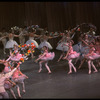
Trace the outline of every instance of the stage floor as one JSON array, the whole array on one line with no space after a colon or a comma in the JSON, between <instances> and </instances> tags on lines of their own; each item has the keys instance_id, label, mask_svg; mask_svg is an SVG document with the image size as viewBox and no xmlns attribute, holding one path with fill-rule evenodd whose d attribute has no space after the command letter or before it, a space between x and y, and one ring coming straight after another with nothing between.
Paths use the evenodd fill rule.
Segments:
<instances>
[{"instance_id":1,"label":"stage floor","mask_svg":"<svg viewBox=\"0 0 100 100\"><path fill-rule=\"evenodd\" d=\"M43 69L41 73L39 73L38 74L39 64L34 62L34 60L31 60L29 57L29 60L25 61L21 66L21 71L29 77L29 78L25 80L26 92L27 93L23 93L21 90L22 99L57 99L65 98L67 99L78 98L82 99L87 98L100 98L100 67L97 67L98 71L97 73L93 73L93 69L91 75L88 74L88 67L87 63L83 64L82 68L78 70L79 69L77 69L77 73L73 73L69 75L67 74L68 70L68 62L64 60L61 60L58 64L57 60L60 55L60 52L55 50L55 52L56 56L54 60L49 62L48 65L49 65L52 72L53 73L49 74L48 73L43 63ZM75 66L78 68L80 62L78 62ZM16 90L15 88L14 90L17 97L18 97ZM10 94L10 98L14 98L11 96Z\"/></svg>"}]
</instances>

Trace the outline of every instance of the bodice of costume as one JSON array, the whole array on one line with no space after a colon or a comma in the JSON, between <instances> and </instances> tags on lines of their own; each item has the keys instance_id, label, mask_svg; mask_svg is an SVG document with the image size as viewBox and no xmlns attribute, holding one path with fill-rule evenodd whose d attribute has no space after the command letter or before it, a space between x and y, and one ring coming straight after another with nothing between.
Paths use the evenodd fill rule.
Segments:
<instances>
[{"instance_id":1,"label":"bodice of costume","mask_svg":"<svg viewBox=\"0 0 100 100\"><path fill-rule=\"evenodd\" d=\"M14 35L10 36L12 37L9 36L9 40L13 40L14 39Z\"/></svg>"},{"instance_id":2,"label":"bodice of costume","mask_svg":"<svg viewBox=\"0 0 100 100\"><path fill-rule=\"evenodd\" d=\"M17 70L13 73L13 78L17 78L19 75L19 69Z\"/></svg>"},{"instance_id":3,"label":"bodice of costume","mask_svg":"<svg viewBox=\"0 0 100 100\"><path fill-rule=\"evenodd\" d=\"M34 40L34 37L29 37L29 40Z\"/></svg>"},{"instance_id":4,"label":"bodice of costume","mask_svg":"<svg viewBox=\"0 0 100 100\"><path fill-rule=\"evenodd\" d=\"M89 53L95 53L95 48L93 46L91 49L90 47Z\"/></svg>"}]
</instances>

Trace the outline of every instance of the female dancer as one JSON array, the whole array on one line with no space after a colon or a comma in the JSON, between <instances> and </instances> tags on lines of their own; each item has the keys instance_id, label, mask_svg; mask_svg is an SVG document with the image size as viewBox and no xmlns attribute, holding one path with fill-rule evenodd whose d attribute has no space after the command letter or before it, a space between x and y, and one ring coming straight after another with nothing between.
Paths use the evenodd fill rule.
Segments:
<instances>
[{"instance_id":1,"label":"female dancer","mask_svg":"<svg viewBox=\"0 0 100 100\"><path fill-rule=\"evenodd\" d=\"M7 37L9 38L9 41L7 41L5 48L10 50L11 53L12 51L12 47L13 49L14 45L18 45L18 44L14 39L13 41L14 37L19 37L19 35L15 35L15 34L11 32L13 31L9 31L9 33Z\"/></svg>"},{"instance_id":2,"label":"female dancer","mask_svg":"<svg viewBox=\"0 0 100 100\"><path fill-rule=\"evenodd\" d=\"M68 61L69 66L69 70L68 74L71 74L72 72L72 67L76 73L76 68L75 67L72 63L72 59L79 57L80 53L78 53L75 51L73 51L73 49L72 44L75 43L71 40L69 43L69 49L66 55L63 59L69 60Z\"/></svg>"},{"instance_id":3,"label":"female dancer","mask_svg":"<svg viewBox=\"0 0 100 100\"><path fill-rule=\"evenodd\" d=\"M41 55L39 55L39 58L34 61L37 62L38 60L42 60L39 62L40 68L38 72L40 73L42 70L42 64L44 61L45 64L46 69L47 67L48 73L51 73L51 71L48 65L47 65L49 60L53 60L54 56L55 58L55 53L53 51L52 53L50 52L49 54L48 49L45 45L43 48L44 49L44 53Z\"/></svg>"},{"instance_id":4,"label":"female dancer","mask_svg":"<svg viewBox=\"0 0 100 100\"><path fill-rule=\"evenodd\" d=\"M20 45L24 45L25 41L25 36L29 34L26 33L28 33L25 29L21 28L19 30L19 39Z\"/></svg>"},{"instance_id":5,"label":"female dancer","mask_svg":"<svg viewBox=\"0 0 100 100\"><path fill-rule=\"evenodd\" d=\"M7 98L8 100L9 96L4 87L4 85L5 79L10 77L10 75L11 77L14 72L15 71L16 71L20 64L19 62L17 66L17 67L12 70L12 71L5 74L3 73L5 66L4 64L0 64L0 94L4 99Z\"/></svg>"},{"instance_id":6,"label":"female dancer","mask_svg":"<svg viewBox=\"0 0 100 100\"><path fill-rule=\"evenodd\" d=\"M29 78L19 70L21 69L19 68L13 73L12 78L12 79L17 85L17 89L19 97L21 98L20 89L18 85L18 84L22 84L22 90L25 94L25 85L24 80L27 78ZM14 67L15 67L17 63L14 63Z\"/></svg>"},{"instance_id":7,"label":"female dancer","mask_svg":"<svg viewBox=\"0 0 100 100\"><path fill-rule=\"evenodd\" d=\"M49 38L50 40L52 37L44 35L46 34L41 34L43 35L40 37L41 44L40 42L39 49L41 49L45 46L49 48L47 49L51 49L49 50L53 49L53 48L49 42L47 42Z\"/></svg>"},{"instance_id":8,"label":"female dancer","mask_svg":"<svg viewBox=\"0 0 100 100\"><path fill-rule=\"evenodd\" d=\"M34 39L34 37L38 37L39 35L34 34L36 33L36 30L31 28L29 30L29 40L25 42L27 43L24 44L28 44L31 45L31 43L34 43L35 47L38 48L38 44Z\"/></svg>"},{"instance_id":9,"label":"female dancer","mask_svg":"<svg viewBox=\"0 0 100 100\"><path fill-rule=\"evenodd\" d=\"M2 31L0 33L1 37L0 41L1 39L3 46L4 54L6 54L5 50L5 46L7 41L6 38L2 38L4 37L8 34L7 33L5 29L6 28L2 28Z\"/></svg>"},{"instance_id":10,"label":"female dancer","mask_svg":"<svg viewBox=\"0 0 100 100\"><path fill-rule=\"evenodd\" d=\"M64 34L61 40L58 42L59 43L58 46L56 47L57 50L61 50L62 51L62 53L60 57L57 62L59 62L62 59L63 56L65 56L65 55L69 48L68 44L69 42L74 37L75 34L72 35L72 36L70 37L71 33L70 31L67 31L67 34ZM60 43L59 42L60 42Z\"/></svg>"},{"instance_id":11,"label":"female dancer","mask_svg":"<svg viewBox=\"0 0 100 100\"><path fill-rule=\"evenodd\" d=\"M93 65L93 60L100 58L100 55L96 53L95 54L95 49L93 43L89 44L91 45L87 44L84 40L82 40L89 48L89 53L84 56L86 60L87 58L88 62L88 66L89 70L88 74L91 74L91 65L95 71L93 72L98 72L94 64Z\"/></svg>"}]
</instances>

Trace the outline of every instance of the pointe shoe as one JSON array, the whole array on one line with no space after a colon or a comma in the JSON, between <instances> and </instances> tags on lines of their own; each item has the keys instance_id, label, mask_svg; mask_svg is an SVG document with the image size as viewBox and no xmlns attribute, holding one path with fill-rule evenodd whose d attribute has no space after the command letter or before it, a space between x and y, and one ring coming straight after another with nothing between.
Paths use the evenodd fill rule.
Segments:
<instances>
[{"instance_id":1,"label":"pointe shoe","mask_svg":"<svg viewBox=\"0 0 100 100\"><path fill-rule=\"evenodd\" d=\"M68 72L68 74L71 74L73 72Z\"/></svg>"},{"instance_id":2,"label":"pointe shoe","mask_svg":"<svg viewBox=\"0 0 100 100\"><path fill-rule=\"evenodd\" d=\"M99 71L95 70L94 73L98 72Z\"/></svg>"},{"instance_id":3,"label":"pointe shoe","mask_svg":"<svg viewBox=\"0 0 100 100\"><path fill-rule=\"evenodd\" d=\"M51 71L47 73L50 74L51 74L51 72Z\"/></svg>"},{"instance_id":4,"label":"pointe shoe","mask_svg":"<svg viewBox=\"0 0 100 100\"><path fill-rule=\"evenodd\" d=\"M43 69L39 69L38 73L40 73L42 70Z\"/></svg>"},{"instance_id":5,"label":"pointe shoe","mask_svg":"<svg viewBox=\"0 0 100 100\"><path fill-rule=\"evenodd\" d=\"M24 93L27 91L23 90Z\"/></svg>"},{"instance_id":6,"label":"pointe shoe","mask_svg":"<svg viewBox=\"0 0 100 100\"><path fill-rule=\"evenodd\" d=\"M88 74L91 74L91 71L89 71Z\"/></svg>"}]
</instances>

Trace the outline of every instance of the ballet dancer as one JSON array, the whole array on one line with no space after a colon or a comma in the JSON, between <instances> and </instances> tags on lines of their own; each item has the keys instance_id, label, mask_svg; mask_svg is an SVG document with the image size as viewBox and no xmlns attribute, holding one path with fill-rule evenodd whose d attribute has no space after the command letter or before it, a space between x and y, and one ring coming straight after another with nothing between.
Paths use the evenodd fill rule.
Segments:
<instances>
[{"instance_id":1,"label":"ballet dancer","mask_svg":"<svg viewBox=\"0 0 100 100\"><path fill-rule=\"evenodd\" d=\"M13 41L14 37L19 37L19 35L16 35L10 30L8 35L7 36L9 39L6 44L5 48L8 49L9 49L10 52L12 52L12 50L14 46L14 45L18 45L18 44L14 39Z\"/></svg>"},{"instance_id":2,"label":"ballet dancer","mask_svg":"<svg viewBox=\"0 0 100 100\"><path fill-rule=\"evenodd\" d=\"M48 65L47 65L49 60L53 60L54 56L55 58L55 53L54 52L50 53L52 52L48 52L48 48L45 46L42 48L44 49L44 53L38 56L40 57L34 61L37 62L39 60L41 60L39 63L40 68L38 72L40 73L42 70L42 64L44 61L45 65L45 66L48 71L48 73L51 73L51 71Z\"/></svg>"},{"instance_id":3,"label":"ballet dancer","mask_svg":"<svg viewBox=\"0 0 100 100\"><path fill-rule=\"evenodd\" d=\"M69 43L69 50L68 50L66 55L63 59L69 60L68 61L69 66L69 70L68 74L71 74L72 72L72 67L76 73L76 71L77 71L75 67L72 63L72 60L75 58L79 57L80 53L78 53L75 51L73 51L73 49L72 44L75 43L71 40Z\"/></svg>"},{"instance_id":4,"label":"ballet dancer","mask_svg":"<svg viewBox=\"0 0 100 100\"><path fill-rule=\"evenodd\" d=\"M6 54L5 50L5 46L7 41L6 38L4 38L7 34L6 30L4 29L6 28L2 28L1 33L0 31L1 38L0 39L2 42L3 46L4 54Z\"/></svg>"},{"instance_id":5,"label":"ballet dancer","mask_svg":"<svg viewBox=\"0 0 100 100\"><path fill-rule=\"evenodd\" d=\"M91 74L91 65L93 67L94 71L94 72L98 72L98 71L93 63L93 60L100 58L100 55L96 53L95 52L94 44L93 43L89 44L91 45L87 44L88 43L83 40L82 41L89 47L89 53L85 55L84 56L86 60L87 58L88 64L88 70L89 68L88 74Z\"/></svg>"},{"instance_id":6,"label":"ballet dancer","mask_svg":"<svg viewBox=\"0 0 100 100\"><path fill-rule=\"evenodd\" d=\"M3 70L4 72L5 65L4 64L0 64L0 95L1 95L3 99L8 99L9 97L9 96L4 87L4 85L5 79L11 77L14 72L15 71L16 71L20 64L19 62L17 66L17 67L12 70L12 71L5 74L4 74Z\"/></svg>"}]
</instances>

